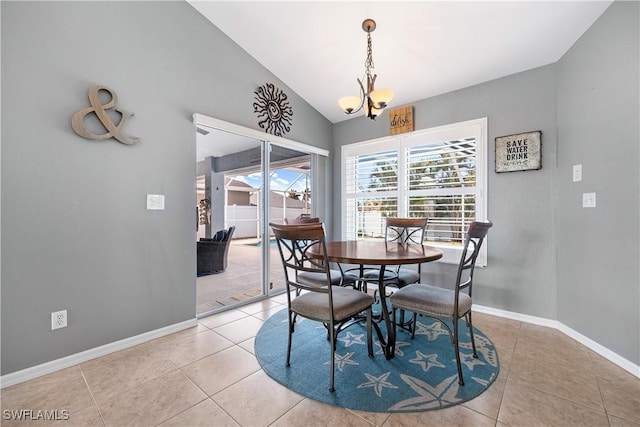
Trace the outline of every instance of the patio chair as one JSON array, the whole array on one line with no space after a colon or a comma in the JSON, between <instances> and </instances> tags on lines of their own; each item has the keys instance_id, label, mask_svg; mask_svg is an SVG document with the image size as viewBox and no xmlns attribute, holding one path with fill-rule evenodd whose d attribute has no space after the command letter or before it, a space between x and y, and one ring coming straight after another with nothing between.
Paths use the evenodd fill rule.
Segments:
<instances>
[{"instance_id":1,"label":"patio chair","mask_svg":"<svg viewBox=\"0 0 640 427\"><path fill-rule=\"evenodd\" d=\"M355 323L354 318L364 312L366 313L366 332L369 357L373 357L372 328L372 311L373 297L357 290L333 285L327 261L310 257L310 250L320 244L321 252L327 260L324 229L321 223L302 225L284 225L271 223L279 250L285 275L288 307L288 342L286 366L290 367L290 357L296 316L300 316L323 323L327 330L331 353L329 391L334 392L335 353L337 336L340 331ZM300 280L301 276L308 273L323 277L324 280L311 283ZM318 356L309 354L310 357Z\"/></svg>"},{"instance_id":2,"label":"patio chair","mask_svg":"<svg viewBox=\"0 0 640 427\"><path fill-rule=\"evenodd\" d=\"M443 324L450 334L455 351L458 374L458 383L463 386L464 382L461 366L459 347L459 339L458 320L465 317L470 334L474 358L478 358L476 349L471 316L472 300L471 296L475 263L483 241L493 224L489 221L471 223L466 233L464 246L458 268L454 290L423 284L413 284L403 287L389 297L392 307L392 315L394 326L396 322L396 309L404 310L413 312L413 324L415 324L417 314L433 318ZM447 320L453 322L453 332L448 325ZM415 326L411 333L412 340L415 336Z\"/></svg>"},{"instance_id":3,"label":"patio chair","mask_svg":"<svg viewBox=\"0 0 640 427\"><path fill-rule=\"evenodd\" d=\"M227 260L231 239L235 230L235 226L231 226L228 230L220 230L211 238L201 238L197 243L197 276L219 273L223 271L227 268Z\"/></svg>"}]
</instances>

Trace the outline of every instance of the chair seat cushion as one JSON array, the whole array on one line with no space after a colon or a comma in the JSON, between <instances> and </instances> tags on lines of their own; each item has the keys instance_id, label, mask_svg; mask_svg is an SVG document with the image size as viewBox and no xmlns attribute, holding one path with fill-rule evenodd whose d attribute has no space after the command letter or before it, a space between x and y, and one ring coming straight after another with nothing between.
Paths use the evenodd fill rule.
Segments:
<instances>
[{"instance_id":1,"label":"chair seat cushion","mask_svg":"<svg viewBox=\"0 0 640 427\"><path fill-rule=\"evenodd\" d=\"M423 284L412 284L402 288L395 292L390 296L391 303L394 308L407 310L421 314L452 317L454 313L455 296L455 292L451 290ZM459 298L459 317L471 310L472 300L470 296L464 293L460 293Z\"/></svg>"},{"instance_id":2,"label":"chair seat cushion","mask_svg":"<svg viewBox=\"0 0 640 427\"><path fill-rule=\"evenodd\" d=\"M312 286L326 286L326 276L324 273L304 272L299 272L297 278L298 282L304 284ZM345 275L343 280L343 274L338 270L330 270L331 285L338 286L342 284L351 283L356 279L353 275Z\"/></svg>"},{"instance_id":3,"label":"chair seat cushion","mask_svg":"<svg viewBox=\"0 0 640 427\"><path fill-rule=\"evenodd\" d=\"M401 268L397 273L397 278L395 270L385 270L384 277L385 280L393 280L397 281L398 287L403 287L409 284L417 283L420 279L418 272L410 269L405 269ZM364 277L370 280L379 278L379 270L370 270L364 273Z\"/></svg>"},{"instance_id":4,"label":"chair seat cushion","mask_svg":"<svg viewBox=\"0 0 640 427\"><path fill-rule=\"evenodd\" d=\"M374 300L372 296L360 291L349 288L334 286L332 289L334 309L334 320L339 321L347 319L369 308L373 304ZM291 301L291 310L296 313L302 316L321 321L328 322L330 318L329 298L327 293L313 292L305 292Z\"/></svg>"}]
</instances>

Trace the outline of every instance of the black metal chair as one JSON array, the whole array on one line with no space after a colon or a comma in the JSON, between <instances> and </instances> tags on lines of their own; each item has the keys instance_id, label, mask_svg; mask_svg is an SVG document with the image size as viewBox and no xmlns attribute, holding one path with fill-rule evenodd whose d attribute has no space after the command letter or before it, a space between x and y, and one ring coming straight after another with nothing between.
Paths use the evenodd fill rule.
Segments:
<instances>
[{"instance_id":1,"label":"black metal chair","mask_svg":"<svg viewBox=\"0 0 640 427\"><path fill-rule=\"evenodd\" d=\"M219 273L223 271L227 268L227 263L228 255L231 239L235 230L235 226L231 226L228 230L221 230L215 234L213 238L202 238L197 243L197 276Z\"/></svg>"},{"instance_id":2,"label":"black metal chair","mask_svg":"<svg viewBox=\"0 0 640 427\"><path fill-rule=\"evenodd\" d=\"M320 248L320 253L327 259L324 228L320 223L301 225L270 224L276 238L285 274L288 310L289 333L286 366L290 366L290 357L296 316L300 316L323 323L327 330L331 354L329 391L335 391L334 382L336 338L339 332L360 320L354 318L365 311L368 354L373 358L372 327L372 311L373 297L363 292L339 286L332 286L330 271L326 261L310 256L310 250ZM299 279L305 272L325 277L323 281L306 282Z\"/></svg>"},{"instance_id":3,"label":"black metal chair","mask_svg":"<svg viewBox=\"0 0 640 427\"><path fill-rule=\"evenodd\" d=\"M458 319L465 318L470 333L473 352L473 357L477 358L471 315L472 301L471 297L474 271L477 257L483 241L493 224L489 221L483 222L476 221L470 224L465 237L465 242L458 268L454 290L423 284L413 284L403 287L390 296L394 326L396 322L396 309L404 310L413 312L413 320L414 326L417 314L433 318L441 322L446 328L450 334L455 351L459 384L464 386L464 381L461 366L459 347L459 340ZM453 321L453 332L447 324L446 320ZM415 326L411 332L412 340L415 336Z\"/></svg>"},{"instance_id":4,"label":"black metal chair","mask_svg":"<svg viewBox=\"0 0 640 427\"><path fill-rule=\"evenodd\" d=\"M359 277L349 272L345 272L338 263L338 270L330 269L331 283L336 286L351 286L355 288ZM284 218L284 224L289 225L299 225L316 224L321 223L318 217L301 217L297 218ZM321 282L325 279L322 274L310 273L301 273L299 279L312 284L319 281Z\"/></svg>"},{"instance_id":5,"label":"black metal chair","mask_svg":"<svg viewBox=\"0 0 640 427\"><path fill-rule=\"evenodd\" d=\"M385 242L390 243L406 243L423 244L428 218L405 218L387 217L385 223ZM392 269L386 269L384 273L384 280L397 287L401 288L409 284L415 283L420 280L421 270L420 264L417 271L399 266ZM380 273L378 269L373 269L365 272L364 277L369 281L378 281Z\"/></svg>"}]
</instances>

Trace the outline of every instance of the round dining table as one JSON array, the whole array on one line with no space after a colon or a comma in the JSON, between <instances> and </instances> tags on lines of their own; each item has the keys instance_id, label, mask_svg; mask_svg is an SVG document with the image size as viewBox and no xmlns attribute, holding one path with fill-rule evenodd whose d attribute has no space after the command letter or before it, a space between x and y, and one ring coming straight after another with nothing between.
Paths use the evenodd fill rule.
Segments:
<instances>
[{"instance_id":1,"label":"round dining table","mask_svg":"<svg viewBox=\"0 0 640 427\"><path fill-rule=\"evenodd\" d=\"M376 323L376 331L386 359L391 359L395 351L395 329L387 305L384 300L386 296L386 285L393 282L387 273L385 278L385 271L387 266L395 266L409 264L419 264L437 260L442 258L443 254L441 250L430 246L410 243L392 243L381 241L360 240L356 241L334 241L326 243L328 261L343 264L351 264L358 265L359 279L365 282L372 281L364 277L365 266L375 266L379 268L378 281L378 290L381 300L381 317L385 324L387 333L386 338ZM319 246L313 251L313 256L324 258Z\"/></svg>"}]
</instances>

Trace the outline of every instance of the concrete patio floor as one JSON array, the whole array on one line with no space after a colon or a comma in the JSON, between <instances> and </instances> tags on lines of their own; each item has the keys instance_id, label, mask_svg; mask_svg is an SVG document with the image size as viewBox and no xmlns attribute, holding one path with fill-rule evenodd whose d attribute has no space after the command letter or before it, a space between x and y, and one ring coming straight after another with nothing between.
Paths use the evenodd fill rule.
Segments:
<instances>
[{"instance_id":1,"label":"concrete patio floor","mask_svg":"<svg viewBox=\"0 0 640 427\"><path fill-rule=\"evenodd\" d=\"M224 272L203 276L197 278L197 314L205 313L214 310L232 307L262 295L261 247L257 245L259 239L237 239L232 240L228 255L228 263L227 268ZM278 250L274 248L270 252L270 280L272 284L271 295L284 291L285 287L284 274Z\"/></svg>"}]
</instances>

